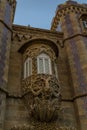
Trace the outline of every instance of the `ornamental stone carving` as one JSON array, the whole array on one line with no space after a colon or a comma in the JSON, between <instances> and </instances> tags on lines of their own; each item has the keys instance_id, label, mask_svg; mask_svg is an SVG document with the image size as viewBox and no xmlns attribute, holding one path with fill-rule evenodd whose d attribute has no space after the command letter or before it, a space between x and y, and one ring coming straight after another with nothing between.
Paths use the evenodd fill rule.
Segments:
<instances>
[{"instance_id":1,"label":"ornamental stone carving","mask_svg":"<svg viewBox=\"0 0 87 130\"><path fill-rule=\"evenodd\" d=\"M26 49L23 55L23 62L25 62L25 61L28 57L32 59L32 73L35 74L37 73L37 56L41 54L41 53L45 53L46 54L50 57L52 65L52 71L55 76L56 71L55 73L55 70L54 63L56 63L56 60L57 58L52 48L49 46L42 44L35 44L31 46Z\"/></svg>"},{"instance_id":2,"label":"ornamental stone carving","mask_svg":"<svg viewBox=\"0 0 87 130\"><path fill-rule=\"evenodd\" d=\"M55 54L51 47L48 46L43 44L37 44L33 45L26 49L26 52L25 50L23 57L24 57L24 61L27 57L31 57L32 58L36 57L41 53L47 53L51 59L51 60L55 60L56 58Z\"/></svg>"},{"instance_id":3,"label":"ornamental stone carving","mask_svg":"<svg viewBox=\"0 0 87 130\"><path fill-rule=\"evenodd\" d=\"M22 84L23 92L25 96L24 97L26 105L29 111L29 114L37 120L42 121L48 122L54 120L56 120L58 116L58 114L60 110L61 101L60 88L58 81L59 80L55 79L57 78L50 75L40 74L36 75L33 75L23 80Z\"/></svg>"},{"instance_id":4,"label":"ornamental stone carving","mask_svg":"<svg viewBox=\"0 0 87 130\"><path fill-rule=\"evenodd\" d=\"M26 34L25 32L25 34L17 32L13 32L12 39L13 41L16 37L19 42L21 42L24 38L25 41L31 38L32 36L30 34Z\"/></svg>"}]
</instances>

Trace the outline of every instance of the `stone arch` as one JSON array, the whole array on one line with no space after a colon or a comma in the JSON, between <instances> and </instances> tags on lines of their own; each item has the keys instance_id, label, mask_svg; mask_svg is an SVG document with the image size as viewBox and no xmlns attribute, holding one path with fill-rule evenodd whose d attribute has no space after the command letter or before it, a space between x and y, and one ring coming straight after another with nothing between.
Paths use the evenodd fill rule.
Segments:
<instances>
[{"instance_id":1,"label":"stone arch","mask_svg":"<svg viewBox=\"0 0 87 130\"><path fill-rule=\"evenodd\" d=\"M48 39L42 38L33 38L35 39L30 39L26 42L22 44L23 45L19 48L18 52L22 53L30 46L37 43L40 44L42 43L51 47L55 53L55 54L58 58L59 52L59 51L58 47L54 41Z\"/></svg>"},{"instance_id":2,"label":"stone arch","mask_svg":"<svg viewBox=\"0 0 87 130\"><path fill-rule=\"evenodd\" d=\"M87 21L87 13L82 13L79 18L80 19L84 19L85 17Z\"/></svg>"}]
</instances>

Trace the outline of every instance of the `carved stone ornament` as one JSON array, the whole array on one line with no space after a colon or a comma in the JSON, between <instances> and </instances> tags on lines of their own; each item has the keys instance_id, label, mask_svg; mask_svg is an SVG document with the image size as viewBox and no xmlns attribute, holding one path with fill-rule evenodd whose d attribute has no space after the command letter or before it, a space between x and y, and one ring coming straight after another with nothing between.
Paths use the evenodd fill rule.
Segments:
<instances>
[{"instance_id":1,"label":"carved stone ornament","mask_svg":"<svg viewBox=\"0 0 87 130\"><path fill-rule=\"evenodd\" d=\"M48 54L51 59L51 60L55 60L56 58L55 54L51 47L48 46L43 44L39 44L35 45L37 46L33 45L26 49L26 50L23 55L24 59L24 60L28 57L29 57L33 58L38 56L40 53L44 53L44 52Z\"/></svg>"},{"instance_id":2,"label":"carved stone ornament","mask_svg":"<svg viewBox=\"0 0 87 130\"><path fill-rule=\"evenodd\" d=\"M37 75L33 75L23 80L22 84L23 92L25 96L24 97L26 105L29 111L29 114L36 119L36 120L50 122L48 121L56 120L58 118L58 114L60 110L61 98L60 91L60 87L57 79L55 79L57 78L50 75L40 74Z\"/></svg>"},{"instance_id":3,"label":"carved stone ornament","mask_svg":"<svg viewBox=\"0 0 87 130\"><path fill-rule=\"evenodd\" d=\"M25 32L25 34L17 32L14 32L12 36L12 40L14 40L16 37L17 39L20 43L23 39L26 40L30 39L32 36L30 34L26 34Z\"/></svg>"}]
</instances>

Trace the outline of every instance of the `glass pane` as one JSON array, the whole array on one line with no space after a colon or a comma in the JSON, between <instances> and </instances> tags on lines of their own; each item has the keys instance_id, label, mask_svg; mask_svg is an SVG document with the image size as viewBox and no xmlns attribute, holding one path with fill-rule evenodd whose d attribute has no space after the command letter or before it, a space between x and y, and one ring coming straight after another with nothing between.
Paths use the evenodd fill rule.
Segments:
<instances>
[{"instance_id":1,"label":"glass pane","mask_svg":"<svg viewBox=\"0 0 87 130\"><path fill-rule=\"evenodd\" d=\"M44 72L43 69L43 59L41 58L39 58L39 73L43 73Z\"/></svg>"},{"instance_id":2,"label":"glass pane","mask_svg":"<svg viewBox=\"0 0 87 130\"><path fill-rule=\"evenodd\" d=\"M45 59L45 73L49 74L50 73L49 68L49 59Z\"/></svg>"},{"instance_id":3,"label":"glass pane","mask_svg":"<svg viewBox=\"0 0 87 130\"><path fill-rule=\"evenodd\" d=\"M24 78L26 78L26 63L24 63Z\"/></svg>"},{"instance_id":4,"label":"glass pane","mask_svg":"<svg viewBox=\"0 0 87 130\"><path fill-rule=\"evenodd\" d=\"M55 75L57 79L58 77L58 73L57 68L57 64L55 62L54 66L55 64Z\"/></svg>"},{"instance_id":5,"label":"glass pane","mask_svg":"<svg viewBox=\"0 0 87 130\"><path fill-rule=\"evenodd\" d=\"M26 62L26 78L28 75L28 62Z\"/></svg>"},{"instance_id":6,"label":"glass pane","mask_svg":"<svg viewBox=\"0 0 87 130\"><path fill-rule=\"evenodd\" d=\"M32 73L32 63L30 59L29 62L29 71L28 75L30 76Z\"/></svg>"},{"instance_id":7,"label":"glass pane","mask_svg":"<svg viewBox=\"0 0 87 130\"><path fill-rule=\"evenodd\" d=\"M87 21L83 21L83 24L86 29L87 27Z\"/></svg>"}]
</instances>

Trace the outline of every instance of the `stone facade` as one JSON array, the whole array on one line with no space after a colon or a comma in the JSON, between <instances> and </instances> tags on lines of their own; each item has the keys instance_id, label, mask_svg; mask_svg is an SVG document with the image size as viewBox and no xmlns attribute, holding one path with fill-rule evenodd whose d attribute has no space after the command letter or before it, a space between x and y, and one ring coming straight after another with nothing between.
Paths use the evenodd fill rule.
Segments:
<instances>
[{"instance_id":1,"label":"stone facade","mask_svg":"<svg viewBox=\"0 0 87 130\"><path fill-rule=\"evenodd\" d=\"M65 3L58 6L55 16L53 20L52 25L50 30L34 28L25 26L15 25L12 24L13 22L15 12L16 2L15 0L1 0L0 3L0 130L46 130L87 130L87 69L87 10L87 4L80 4L74 1L69 0ZM37 58L41 53L48 55L51 61L51 74L42 73L38 73L38 69ZM32 59L32 75L28 76L29 77L24 78L24 63L28 57ZM57 31L61 28L61 32Z\"/></svg>"}]
</instances>

